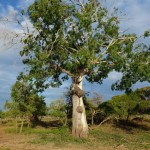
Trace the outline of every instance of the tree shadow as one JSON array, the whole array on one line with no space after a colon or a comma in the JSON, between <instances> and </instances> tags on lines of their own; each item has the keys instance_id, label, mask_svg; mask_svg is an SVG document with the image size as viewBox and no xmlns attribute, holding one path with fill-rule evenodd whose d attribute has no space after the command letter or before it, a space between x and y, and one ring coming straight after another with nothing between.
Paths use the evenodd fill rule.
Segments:
<instances>
[{"instance_id":1,"label":"tree shadow","mask_svg":"<svg viewBox=\"0 0 150 150\"><path fill-rule=\"evenodd\" d=\"M145 124L143 121L132 121L122 120L118 120L120 121L115 121L114 123L114 127L120 128L131 134L132 134L134 129L137 129L145 131L150 131L150 125Z\"/></svg>"},{"instance_id":2,"label":"tree shadow","mask_svg":"<svg viewBox=\"0 0 150 150\"><path fill-rule=\"evenodd\" d=\"M40 121L36 122L35 126L40 126L46 128L59 127L61 127L63 125L59 120L49 121L44 121L38 120Z\"/></svg>"}]
</instances>

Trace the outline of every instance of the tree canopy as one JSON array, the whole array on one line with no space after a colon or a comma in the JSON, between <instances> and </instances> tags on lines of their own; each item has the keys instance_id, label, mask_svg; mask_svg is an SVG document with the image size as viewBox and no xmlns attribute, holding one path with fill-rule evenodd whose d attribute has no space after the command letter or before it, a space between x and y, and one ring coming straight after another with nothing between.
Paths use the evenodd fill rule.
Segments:
<instances>
[{"instance_id":1,"label":"tree canopy","mask_svg":"<svg viewBox=\"0 0 150 150\"><path fill-rule=\"evenodd\" d=\"M6 101L5 108L9 110L11 115L14 117L28 117L34 119L32 120L37 119L38 116L42 116L45 115L46 107L46 103L44 101L44 97L39 95L38 94L33 88L30 84L26 83L24 80L18 79L15 84L12 86L11 95L12 102Z\"/></svg>"},{"instance_id":2,"label":"tree canopy","mask_svg":"<svg viewBox=\"0 0 150 150\"><path fill-rule=\"evenodd\" d=\"M103 79L107 78L109 72L113 70L120 71L124 71L127 67L130 61L134 57L138 59L140 57L139 54L134 55L133 48L133 44L136 38L135 35L126 34L119 32L119 20L116 12L114 9L114 13L109 13L107 8L103 7L99 1L92 0L85 3L81 3L77 0L73 1L46 0L46 1L41 0L36 2L28 8L28 13L32 23L36 31L36 34L31 34L24 40L25 46L21 52L21 56L28 56L22 61L27 65L31 67L27 70L30 72L30 76L36 78L38 82L36 87L42 87L43 83L51 77L51 82L45 82L53 85L58 85L62 84L62 81L67 80L69 76L76 78L80 75L85 76L89 82L95 82L102 83ZM134 60L133 63L134 63L139 60Z\"/></svg>"}]
</instances>

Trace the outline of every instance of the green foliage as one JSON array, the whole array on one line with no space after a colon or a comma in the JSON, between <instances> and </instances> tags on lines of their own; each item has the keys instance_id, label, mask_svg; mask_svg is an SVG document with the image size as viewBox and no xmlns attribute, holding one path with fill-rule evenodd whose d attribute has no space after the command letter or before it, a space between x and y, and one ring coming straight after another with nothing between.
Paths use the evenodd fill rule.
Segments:
<instances>
[{"instance_id":1,"label":"green foliage","mask_svg":"<svg viewBox=\"0 0 150 150\"><path fill-rule=\"evenodd\" d=\"M150 30L148 30L144 32L144 37L149 37L150 35Z\"/></svg>"},{"instance_id":2,"label":"green foliage","mask_svg":"<svg viewBox=\"0 0 150 150\"><path fill-rule=\"evenodd\" d=\"M101 116L105 118L110 116L112 115L116 115L118 116L122 119L129 119L129 116L137 114L143 115L141 114L150 114L150 102L149 98L150 94L150 87L143 87L145 88L138 89L128 95L126 94L121 95L112 97L112 99L99 105L98 109L99 109Z\"/></svg>"},{"instance_id":3,"label":"green foliage","mask_svg":"<svg viewBox=\"0 0 150 150\"><path fill-rule=\"evenodd\" d=\"M23 116L34 117L32 118L40 116L45 115L46 107L46 105L44 101L44 97L37 94L37 93L32 87L32 85L27 83L22 79L23 80L17 80L15 84L12 86L11 95L12 102L6 101L5 108L8 109L7 114L12 116L15 117L19 116Z\"/></svg>"},{"instance_id":4,"label":"green foliage","mask_svg":"<svg viewBox=\"0 0 150 150\"><path fill-rule=\"evenodd\" d=\"M66 106L65 101L63 99L59 99L57 100L56 100L52 102L51 103L49 109L49 115L53 117L57 118L62 121L63 125L66 125L67 121Z\"/></svg>"},{"instance_id":5,"label":"green foliage","mask_svg":"<svg viewBox=\"0 0 150 150\"><path fill-rule=\"evenodd\" d=\"M138 110L140 114L150 114L150 101L141 101L137 107Z\"/></svg>"},{"instance_id":6,"label":"green foliage","mask_svg":"<svg viewBox=\"0 0 150 150\"><path fill-rule=\"evenodd\" d=\"M117 81L112 87L112 89L122 90L126 90L126 92L130 92L131 91L130 87L138 81L143 82L145 81L150 82L150 50L149 45L146 45L142 43L141 43L134 47L134 48L136 51L137 52L133 55L132 53L131 59L128 60L126 64L126 65L123 66L123 75L121 81Z\"/></svg>"},{"instance_id":7,"label":"green foliage","mask_svg":"<svg viewBox=\"0 0 150 150\"><path fill-rule=\"evenodd\" d=\"M114 111L109 102L109 101L105 102L104 102L98 106L98 108L100 112L100 117L103 119L110 116L110 115L114 114Z\"/></svg>"},{"instance_id":8,"label":"green foliage","mask_svg":"<svg viewBox=\"0 0 150 150\"><path fill-rule=\"evenodd\" d=\"M30 19L33 24L36 34L31 34L26 38L22 40L25 44L23 49L20 53L23 58L23 63L28 66L29 76L31 80L35 85L35 86L41 90L50 86L57 86L61 85L64 80L68 80L70 75L74 82L80 76L85 76L89 82L95 82L102 83L103 79L107 78L109 72L113 70L122 71L123 73L124 69L123 66L127 65L133 57L135 52L132 51L134 42L136 35L127 34L120 34L119 29L119 23L118 16L116 12L116 9L110 14L106 8L98 1L92 0L85 2L81 3L76 0L73 1L69 0L62 0L64 1L56 0L39 0L32 4L28 9L28 14Z\"/></svg>"},{"instance_id":9,"label":"green foliage","mask_svg":"<svg viewBox=\"0 0 150 150\"><path fill-rule=\"evenodd\" d=\"M116 113L120 118L127 119L128 119L130 115L134 115L132 114L137 113L136 107L139 102L140 99L139 99L137 95L133 94L132 95L128 95L124 94L125 95L115 96L113 97L112 100L109 101L109 103L115 114Z\"/></svg>"},{"instance_id":10,"label":"green foliage","mask_svg":"<svg viewBox=\"0 0 150 150\"><path fill-rule=\"evenodd\" d=\"M99 112L98 106L102 103L103 97L99 94L95 92L94 91L94 96L91 98L86 98L85 101L85 106L86 110L87 120L90 121L91 124L93 125L93 124L98 122L99 121L97 117L95 116L98 115L100 111Z\"/></svg>"},{"instance_id":11,"label":"green foliage","mask_svg":"<svg viewBox=\"0 0 150 150\"><path fill-rule=\"evenodd\" d=\"M150 100L150 86L146 86L148 87L141 88L136 90L135 92L138 96L139 94L139 97L143 100Z\"/></svg>"},{"instance_id":12,"label":"green foliage","mask_svg":"<svg viewBox=\"0 0 150 150\"><path fill-rule=\"evenodd\" d=\"M5 116L9 116L14 118L17 117L22 117L23 116L20 110L19 109L18 103L16 102L11 101L13 102L11 102L7 100L6 101L4 107L6 110L5 114L7 115Z\"/></svg>"},{"instance_id":13,"label":"green foliage","mask_svg":"<svg viewBox=\"0 0 150 150\"><path fill-rule=\"evenodd\" d=\"M4 113L1 109L0 111L0 119L1 119L4 117Z\"/></svg>"},{"instance_id":14,"label":"green foliage","mask_svg":"<svg viewBox=\"0 0 150 150\"><path fill-rule=\"evenodd\" d=\"M141 100L138 105L137 108L140 114L150 114L150 87L149 86L147 87L141 88L136 90L134 93L136 93Z\"/></svg>"}]
</instances>

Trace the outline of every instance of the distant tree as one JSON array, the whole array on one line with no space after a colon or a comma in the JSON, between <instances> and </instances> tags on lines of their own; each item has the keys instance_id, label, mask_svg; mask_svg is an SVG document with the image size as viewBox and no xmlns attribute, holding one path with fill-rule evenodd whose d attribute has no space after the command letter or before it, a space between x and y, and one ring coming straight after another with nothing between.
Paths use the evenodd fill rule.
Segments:
<instances>
[{"instance_id":1,"label":"distant tree","mask_svg":"<svg viewBox=\"0 0 150 150\"><path fill-rule=\"evenodd\" d=\"M147 80L146 73L143 73L140 68L136 68L139 66L139 62L144 64L144 68L142 70L149 69L147 65L147 51L136 52L134 48L134 43L136 39L136 35L127 34L119 31L119 21L117 11L115 8L113 12L109 12L107 8L103 6L101 1L95 0L90 0L86 1L82 0L37 0L28 9L29 18L34 26L35 32L31 33L28 37L22 40L25 45L23 49L20 53L23 58L23 63L27 65L29 74L31 80L38 89L42 91L50 86L60 86L62 82L69 79L69 76L72 80L72 88L71 88L73 108L72 130L72 134L77 137L87 137L88 133L88 125L87 125L85 109L83 101L84 92L82 88L83 78L90 82L96 82L102 84L103 79L107 78L109 73L114 70L120 72L124 72L122 86L126 81L130 80L126 74L132 71L131 79L137 78L134 81L140 80L140 76L142 76L142 81ZM126 80L124 80L124 75L126 75ZM134 83L133 80L130 85ZM134 67L127 67L132 66Z\"/></svg>"},{"instance_id":2,"label":"distant tree","mask_svg":"<svg viewBox=\"0 0 150 150\"><path fill-rule=\"evenodd\" d=\"M95 124L94 123L94 118L96 114L100 112L100 109L98 109L98 106L102 103L103 97L99 94L95 92L94 91L94 96L91 98L90 99L88 98L85 105L87 112L89 112L88 115L91 116L91 125Z\"/></svg>"},{"instance_id":3,"label":"distant tree","mask_svg":"<svg viewBox=\"0 0 150 150\"><path fill-rule=\"evenodd\" d=\"M2 122L3 117L4 119L4 113L1 109L0 112L0 125Z\"/></svg>"},{"instance_id":4,"label":"distant tree","mask_svg":"<svg viewBox=\"0 0 150 150\"><path fill-rule=\"evenodd\" d=\"M144 100L140 101L141 102L137 105L136 109L137 109L139 114L150 114L150 101L145 101Z\"/></svg>"},{"instance_id":5,"label":"distant tree","mask_svg":"<svg viewBox=\"0 0 150 150\"><path fill-rule=\"evenodd\" d=\"M67 123L67 117L66 108L66 104L64 100L63 99L59 99L57 100L56 100L50 103L49 111L49 115L54 117L61 121L65 127Z\"/></svg>"},{"instance_id":6,"label":"distant tree","mask_svg":"<svg viewBox=\"0 0 150 150\"><path fill-rule=\"evenodd\" d=\"M141 88L136 90L135 93L143 100L149 100L150 102L150 86L146 86L148 87Z\"/></svg>"},{"instance_id":7,"label":"distant tree","mask_svg":"<svg viewBox=\"0 0 150 150\"><path fill-rule=\"evenodd\" d=\"M44 101L44 97L39 95L38 94L36 90L35 91L31 84L29 84L22 79L20 77L12 87L11 93L11 97L12 101L6 101L5 108L8 110L7 113L9 115L12 117L16 117L16 119L19 117L23 118L22 119L22 126L23 128L24 119L27 119L29 124L31 123L29 122L33 122L37 121L39 116L45 115L46 109L46 105ZM20 133L22 130L22 128L21 128Z\"/></svg>"},{"instance_id":8,"label":"distant tree","mask_svg":"<svg viewBox=\"0 0 150 150\"><path fill-rule=\"evenodd\" d=\"M138 96L136 94L132 94L128 95L124 94L125 95L121 95L112 97L112 100L109 101L109 104L113 110L115 114L119 116L119 118L127 120L129 120L129 117L134 114L137 114L138 112L138 110L136 108L140 100Z\"/></svg>"},{"instance_id":9,"label":"distant tree","mask_svg":"<svg viewBox=\"0 0 150 150\"><path fill-rule=\"evenodd\" d=\"M100 109L101 115L101 116L103 119L109 116L114 113L114 112L110 104L109 105L109 101L108 101L101 103L98 107L99 111Z\"/></svg>"},{"instance_id":10,"label":"distant tree","mask_svg":"<svg viewBox=\"0 0 150 150\"><path fill-rule=\"evenodd\" d=\"M135 92L134 93L141 99L139 103L140 104L138 104L136 109L138 109L139 114L150 114L150 86L149 86L135 90Z\"/></svg>"},{"instance_id":11,"label":"distant tree","mask_svg":"<svg viewBox=\"0 0 150 150\"><path fill-rule=\"evenodd\" d=\"M16 133L18 132L18 120L21 118L23 118L22 120L22 124L23 124L23 120L25 119L23 117L23 113L20 111L18 103L13 101L11 102L7 100L6 101L4 106L5 110L6 108L5 115L15 119L15 123ZM20 132L21 134L22 130L22 127L24 126L21 126L19 133Z\"/></svg>"},{"instance_id":12,"label":"distant tree","mask_svg":"<svg viewBox=\"0 0 150 150\"><path fill-rule=\"evenodd\" d=\"M141 88L134 91L129 94L125 94L112 97L112 99L108 101L101 103L98 108L100 111L100 116L103 120L101 123L101 124L106 121L108 120L117 118L124 119L128 120L130 116L137 115L150 114L150 106L149 93L150 87L143 87L145 88Z\"/></svg>"},{"instance_id":13,"label":"distant tree","mask_svg":"<svg viewBox=\"0 0 150 150\"><path fill-rule=\"evenodd\" d=\"M64 96L66 103L66 110L67 118L70 119L72 118L72 109L73 111L72 107L73 109L72 98L72 93L70 89L68 89L65 93L64 91Z\"/></svg>"},{"instance_id":14,"label":"distant tree","mask_svg":"<svg viewBox=\"0 0 150 150\"><path fill-rule=\"evenodd\" d=\"M1 109L0 112L0 119L4 117L4 113Z\"/></svg>"}]
</instances>

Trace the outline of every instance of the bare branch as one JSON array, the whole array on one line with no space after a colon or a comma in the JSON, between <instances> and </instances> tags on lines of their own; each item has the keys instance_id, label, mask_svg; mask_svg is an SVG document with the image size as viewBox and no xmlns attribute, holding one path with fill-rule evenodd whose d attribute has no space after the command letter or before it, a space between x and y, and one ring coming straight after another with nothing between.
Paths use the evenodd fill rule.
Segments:
<instances>
[{"instance_id":1,"label":"bare branch","mask_svg":"<svg viewBox=\"0 0 150 150\"><path fill-rule=\"evenodd\" d=\"M79 51L73 48L69 47L67 47L76 52L77 52Z\"/></svg>"},{"instance_id":2,"label":"bare branch","mask_svg":"<svg viewBox=\"0 0 150 150\"><path fill-rule=\"evenodd\" d=\"M120 44L125 41L128 40L132 41L131 42L136 40L136 38L134 37L120 37L122 38L115 39L113 38L110 42L108 46L106 48L98 57L94 62L93 60L93 64L97 64L98 63L100 58L102 57L108 52L109 48L115 44Z\"/></svg>"},{"instance_id":3,"label":"bare branch","mask_svg":"<svg viewBox=\"0 0 150 150\"><path fill-rule=\"evenodd\" d=\"M85 8L83 4L80 0L78 0L79 3L81 7L85 10Z\"/></svg>"}]
</instances>

